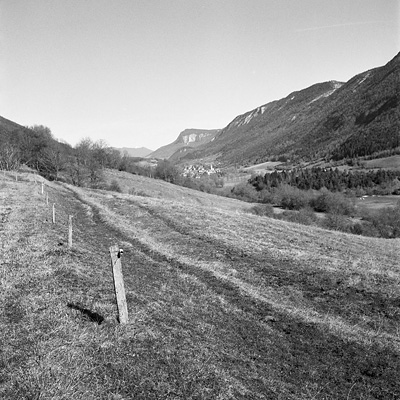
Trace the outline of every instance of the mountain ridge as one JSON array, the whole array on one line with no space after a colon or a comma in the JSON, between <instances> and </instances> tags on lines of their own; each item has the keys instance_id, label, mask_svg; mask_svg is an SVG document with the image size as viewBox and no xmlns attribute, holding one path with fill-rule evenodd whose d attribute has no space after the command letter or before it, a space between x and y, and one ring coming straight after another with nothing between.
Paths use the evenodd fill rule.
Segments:
<instances>
[{"instance_id":1,"label":"mountain ridge","mask_svg":"<svg viewBox=\"0 0 400 400\"><path fill-rule=\"evenodd\" d=\"M385 65L359 73L346 82L330 81L314 84L307 88L293 92L281 99L270 102L237 116L224 128L216 136L212 143L203 145L183 157L182 161L205 158L213 158L226 164L240 163L255 164L283 154L293 159L309 159L323 157L335 159L369 154L374 151L398 147L399 141L400 112L399 108L400 84L400 53ZM383 132L380 138L378 130ZM366 143L364 148L360 140Z\"/></svg>"},{"instance_id":2,"label":"mountain ridge","mask_svg":"<svg viewBox=\"0 0 400 400\"><path fill-rule=\"evenodd\" d=\"M191 150L199 146L210 142L220 130L218 129L201 129L189 128L191 129L186 129L180 133L175 141L167 145L161 147L153 152L147 156L148 158L169 159L175 155L175 159L179 159L179 155L182 151L185 152L184 148Z\"/></svg>"},{"instance_id":3,"label":"mountain ridge","mask_svg":"<svg viewBox=\"0 0 400 400\"><path fill-rule=\"evenodd\" d=\"M124 147L122 148L117 148L116 150L120 151L120 152L122 155L126 153L131 157L145 157L149 155L149 154L153 152L154 151L145 147L133 148Z\"/></svg>"}]
</instances>

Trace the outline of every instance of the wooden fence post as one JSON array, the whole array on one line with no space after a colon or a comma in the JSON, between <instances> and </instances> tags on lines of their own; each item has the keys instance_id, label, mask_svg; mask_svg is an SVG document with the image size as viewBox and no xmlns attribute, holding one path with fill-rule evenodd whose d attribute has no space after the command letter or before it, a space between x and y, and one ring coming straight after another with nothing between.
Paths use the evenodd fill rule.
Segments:
<instances>
[{"instance_id":1,"label":"wooden fence post","mask_svg":"<svg viewBox=\"0 0 400 400\"><path fill-rule=\"evenodd\" d=\"M55 203L53 203L52 212L52 221L54 225L55 223Z\"/></svg>"},{"instance_id":2,"label":"wooden fence post","mask_svg":"<svg viewBox=\"0 0 400 400\"><path fill-rule=\"evenodd\" d=\"M69 215L69 222L68 227L69 225L68 240L68 245L71 250L72 246L72 215Z\"/></svg>"},{"instance_id":3,"label":"wooden fence post","mask_svg":"<svg viewBox=\"0 0 400 400\"><path fill-rule=\"evenodd\" d=\"M46 205L48 205L49 204L48 199L48 194L46 191Z\"/></svg>"},{"instance_id":4,"label":"wooden fence post","mask_svg":"<svg viewBox=\"0 0 400 400\"><path fill-rule=\"evenodd\" d=\"M43 195L44 191L44 184L42 181L41 186L41 192Z\"/></svg>"},{"instance_id":5,"label":"wooden fence post","mask_svg":"<svg viewBox=\"0 0 400 400\"><path fill-rule=\"evenodd\" d=\"M115 292L116 296L118 310L119 316L119 321L122 325L128 322L128 314L126 298L123 279L122 273L121 258L122 250L118 246L114 245L109 248L111 258L111 262L113 274Z\"/></svg>"}]
</instances>

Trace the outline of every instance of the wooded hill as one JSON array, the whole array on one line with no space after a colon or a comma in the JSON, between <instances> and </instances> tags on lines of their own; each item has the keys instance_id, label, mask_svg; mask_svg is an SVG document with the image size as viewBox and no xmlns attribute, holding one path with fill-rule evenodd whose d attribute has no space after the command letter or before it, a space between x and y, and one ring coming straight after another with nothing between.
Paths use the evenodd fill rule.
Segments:
<instances>
[{"instance_id":1,"label":"wooded hill","mask_svg":"<svg viewBox=\"0 0 400 400\"><path fill-rule=\"evenodd\" d=\"M79 186L101 187L102 183L102 172L104 168L118 169L148 175L146 169L136 164L137 159L125 155L121 155L120 151L109 146L103 141L94 142L88 138L84 138L74 147L65 142L57 140L53 137L50 129L42 125L35 125L31 127L25 127L4 118L0 117L0 169L7 170L17 169L22 163L50 180L61 180Z\"/></svg>"},{"instance_id":2,"label":"wooded hill","mask_svg":"<svg viewBox=\"0 0 400 400\"><path fill-rule=\"evenodd\" d=\"M229 165L236 164L256 164L284 154L291 160L310 160L322 157L335 160L368 155L385 150L392 150L399 147L400 123L400 53L385 65L359 74L345 83L333 81L316 84L308 88L291 93L285 98L271 102L238 116L217 134L213 142L205 145L185 155L186 160L210 157Z\"/></svg>"}]
</instances>

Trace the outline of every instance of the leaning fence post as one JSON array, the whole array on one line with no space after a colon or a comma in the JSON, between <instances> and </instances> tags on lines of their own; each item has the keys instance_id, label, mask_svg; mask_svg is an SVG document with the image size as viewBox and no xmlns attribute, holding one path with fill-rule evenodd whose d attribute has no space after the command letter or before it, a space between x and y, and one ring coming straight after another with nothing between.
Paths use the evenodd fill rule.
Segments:
<instances>
[{"instance_id":1,"label":"leaning fence post","mask_svg":"<svg viewBox=\"0 0 400 400\"><path fill-rule=\"evenodd\" d=\"M69 222L68 226L69 224L68 241L68 245L71 250L72 246L72 215L69 215Z\"/></svg>"},{"instance_id":2,"label":"leaning fence post","mask_svg":"<svg viewBox=\"0 0 400 400\"><path fill-rule=\"evenodd\" d=\"M114 245L109 248L111 258L111 262L113 274L114 284L115 291L119 316L119 323L124 324L128 322L128 314L126 298L123 279L122 272L121 259L121 255L123 251L118 246Z\"/></svg>"},{"instance_id":3,"label":"leaning fence post","mask_svg":"<svg viewBox=\"0 0 400 400\"><path fill-rule=\"evenodd\" d=\"M55 223L55 203L53 203L52 212L52 221L54 225Z\"/></svg>"}]
</instances>

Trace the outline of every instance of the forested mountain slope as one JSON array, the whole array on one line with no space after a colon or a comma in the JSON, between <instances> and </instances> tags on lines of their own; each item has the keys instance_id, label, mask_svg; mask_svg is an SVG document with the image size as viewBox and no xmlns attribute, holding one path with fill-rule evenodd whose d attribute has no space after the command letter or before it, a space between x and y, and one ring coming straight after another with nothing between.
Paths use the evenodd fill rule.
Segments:
<instances>
[{"instance_id":1,"label":"forested mountain slope","mask_svg":"<svg viewBox=\"0 0 400 400\"><path fill-rule=\"evenodd\" d=\"M217 134L213 142L200 147L185 158L192 159L213 157L227 164L240 163L255 163L264 161L272 156L283 155L297 159L310 159L321 157L337 159L367 155L382 150L393 149L399 146L400 109L400 53L384 66L360 73L345 83L333 81L316 84L308 88L291 93L285 98L271 102L238 116Z\"/></svg>"}]
</instances>

